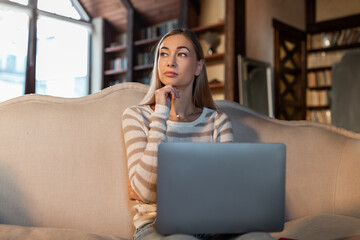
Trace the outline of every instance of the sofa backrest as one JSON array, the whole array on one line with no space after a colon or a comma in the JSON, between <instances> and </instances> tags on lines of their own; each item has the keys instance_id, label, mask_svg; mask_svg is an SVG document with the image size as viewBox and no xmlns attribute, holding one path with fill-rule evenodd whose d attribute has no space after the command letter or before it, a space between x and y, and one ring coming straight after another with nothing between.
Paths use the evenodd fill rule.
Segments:
<instances>
[{"instance_id":1,"label":"sofa backrest","mask_svg":"<svg viewBox=\"0 0 360 240\"><path fill-rule=\"evenodd\" d=\"M286 190L286 220L317 214L341 214L360 217L360 179L359 175L360 163L360 135L334 126L307 121L286 121L274 119L261 115L247 108L233 102L223 101L217 101L218 109L228 114L232 122L236 142L281 142L287 145Z\"/></svg>"},{"instance_id":2,"label":"sofa backrest","mask_svg":"<svg viewBox=\"0 0 360 240\"><path fill-rule=\"evenodd\" d=\"M121 126L122 112L127 107L138 103L147 91L147 86L139 84L124 83L106 89L98 93L81 98L69 99L37 95L27 95L0 103L0 224L9 224L40 227L56 227L73 228L89 232L114 235L124 238L130 239L133 232L132 213L127 191L128 183L127 171Z\"/></svg>"},{"instance_id":3,"label":"sofa backrest","mask_svg":"<svg viewBox=\"0 0 360 240\"><path fill-rule=\"evenodd\" d=\"M123 83L83 98L68 99L36 95L28 95L0 103L0 224L11 224L27 226L56 227L74 228L88 232L115 235L129 240L133 232L131 204L128 200L127 186L128 180L125 154L121 126L122 111L127 107L139 103L149 87L138 83ZM360 217L360 185L359 181L360 157L360 135L333 126L304 121L282 121L266 117L233 102L225 101L216 101L220 111L227 113L231 119L235 135L235 142L284 142L287 148L286 199L286 219L293 219L310 215L326 213L341 214Z\"/></svg>"}]
</instances>

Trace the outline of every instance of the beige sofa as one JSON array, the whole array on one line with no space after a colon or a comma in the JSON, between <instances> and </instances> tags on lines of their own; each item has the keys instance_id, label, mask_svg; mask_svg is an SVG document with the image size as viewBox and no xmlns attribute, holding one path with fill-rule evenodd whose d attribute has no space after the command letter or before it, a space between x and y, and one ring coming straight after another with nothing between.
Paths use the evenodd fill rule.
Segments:
<instances>
[{"instance_id":1,"label":"beige sofa","mask_svg":"<svg viewBox=\"0 0 360 240\"><path fill-rule=\"evenodd\" d=\"M127 107L138 103L147 90L147 86L136 83L124 83L106 89L98 93L75 99L68 99L36 95L28 95L0 103L0 239L130 239L133 234L131 204L128 200L127 189L127 169L121 127L122 112ZM283 121L272 119L258 114L233 102L218 101L219 108L231 117L236 141L245 142L284 142L287 146L286 205L286 223L284 232L272 234L278 238L283 237L301 239L355 239L360 232L360 135L337 128L305 121Z\"/></svg>"}]
</instances>

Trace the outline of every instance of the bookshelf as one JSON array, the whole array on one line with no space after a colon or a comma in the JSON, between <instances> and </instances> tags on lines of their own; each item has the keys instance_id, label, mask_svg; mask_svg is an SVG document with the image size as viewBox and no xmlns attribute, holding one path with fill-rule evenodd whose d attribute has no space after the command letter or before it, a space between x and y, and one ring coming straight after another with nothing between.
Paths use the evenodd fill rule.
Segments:
<instances>
[{"instance_id":1,"label":"bookshelf","mask_svg":"<svg viewBox=\"0 0 360 240\"><path fill-rule=\"evenodd\" d=\"M164 35L168 32L178 27L179 25L179 19L170 19L170 20L163 22L151 25L144 25L144 21L140 20L143 24L142 26L138 26L134 29L135 33L134 50L135 61L133 70L134 72L134 81L140 82L146 84L150 84L150 77L151 71L153 67L154 59L153 53L157 44L163 35Z\"/></svg>"},{"instance_id":2,"label":"bookshelf","mask_svg":"<svg viewBox=\"0 0 360 240\"><path fill-rule=\"evenodd\" d=\"M340 61L346 51L360 47L360 27L353 27L349 28L345 28L328 31L316 32L307 34L307 76L306 99L306 119L308 120L331 124L331 97L332 75L332 69L333 65Z\"/></svg>"},{"instance_id":3,"label":"bookshelf","mask_svg":"<svg viewBox=\"0 0 360 240\"><path fill-rule=\"evenodd\" d=\"M104 61L103 68L104 73L103 76L103 88L119 83L124 82L125 77L127 70L127 60L126 53L127 49L126 40L126 33L119 33L113 28L109 22L104 21L104 46L103 57Z\"/></svg>"}]
</instances>

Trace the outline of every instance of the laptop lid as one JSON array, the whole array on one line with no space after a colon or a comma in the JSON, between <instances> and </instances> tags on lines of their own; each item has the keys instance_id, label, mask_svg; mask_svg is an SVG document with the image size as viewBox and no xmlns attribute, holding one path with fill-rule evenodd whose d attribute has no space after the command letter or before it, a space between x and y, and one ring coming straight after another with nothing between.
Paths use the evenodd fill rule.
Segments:
<instances>
[{"instance_id":1,"label":"laptop lid","mask_svg":"<svg viewBox=\"0 0 360 240\"><path fill-rule=\"evenodd\" d=\"M173 234L237 234L256 231L269 232L281 231L284 225L285 177L285 170L286 148L284 144L278 143L160 143L158 151L157 207L157 219L156 224L157 232L164 235Z\"/></svg>"}]
</instances>

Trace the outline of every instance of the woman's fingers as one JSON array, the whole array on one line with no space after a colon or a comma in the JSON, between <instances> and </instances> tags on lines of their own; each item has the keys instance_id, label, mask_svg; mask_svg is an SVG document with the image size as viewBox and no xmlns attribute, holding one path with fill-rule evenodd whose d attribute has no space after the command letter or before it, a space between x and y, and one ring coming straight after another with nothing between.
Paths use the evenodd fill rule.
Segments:
<instances>
[{"instance_id":1,"label":"woman's fingers","mask_svg":"<svg viewBox=\"0 0 360 240\"><path fill-rule=\"evenodd\" d=\"M178 98L180 98L179 90L170 85L168 85L155 91L155 96L156 104L166 105L166 106L170 107L171 105L171 100L175 100Z\"/></svg>"}]
</instances>

